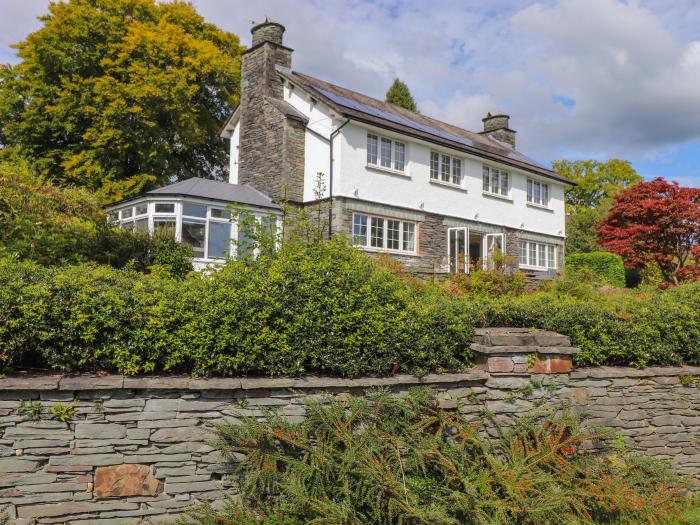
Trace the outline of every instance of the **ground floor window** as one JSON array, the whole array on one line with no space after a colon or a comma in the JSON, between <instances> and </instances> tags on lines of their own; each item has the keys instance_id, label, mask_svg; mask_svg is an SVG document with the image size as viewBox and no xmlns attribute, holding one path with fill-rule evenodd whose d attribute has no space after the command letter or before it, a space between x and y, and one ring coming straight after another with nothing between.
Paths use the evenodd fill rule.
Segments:
<instances>
[{"instance_id":1,"label":"ground floor window","mask_svg":"<svg viewBox=\"0 0 700 525\"><path fill-rule=\"evenodd\" d=\"M520 253L519 262L521 267L531 268L541 270L556 269L557 265L556 257L557 247L552 244L529 241L521 241L520 246Z\"/></svg>"},{"instance_id":2,"label":"ground floor window","mask_svg":"<svg viewBox=\"0 0 700 525\"><path fill-rule=\"evenodd\" d=\"M415 254L416 250L416 223L402 220L359 214L353 214L353 243L357 246L385 251Z\"/></svg>"}]
</instances>

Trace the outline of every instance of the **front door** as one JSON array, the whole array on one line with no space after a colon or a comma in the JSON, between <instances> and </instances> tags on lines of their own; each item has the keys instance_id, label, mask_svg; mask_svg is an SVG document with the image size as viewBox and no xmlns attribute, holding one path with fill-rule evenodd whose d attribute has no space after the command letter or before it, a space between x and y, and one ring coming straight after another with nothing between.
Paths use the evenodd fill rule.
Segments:
<instances>
[{"instance_id":1,"label":"front door","mask_svg":"<svg viewBox=\"0 0 700 525\"><path fill-rule=\"evenodd\" d=\"M500 233L498 234L488 234L484 236L484 247L483 251L485 255L484 262L484 268L488 270L492 270L496 268L496 263L499 259L499 256L503 254L505 243L504 234Z\"/></svg>"},{"instance_id":2,"label":"front door","mask_svg":"<svg viewBox=\"0 0 700 525\"><path fill-rule=\"evenodd\" d=\"M465 227L448 228L448 247L449 273L467 273L469 268L468 261L468 229Z\"/></svg>"}]
</instances>

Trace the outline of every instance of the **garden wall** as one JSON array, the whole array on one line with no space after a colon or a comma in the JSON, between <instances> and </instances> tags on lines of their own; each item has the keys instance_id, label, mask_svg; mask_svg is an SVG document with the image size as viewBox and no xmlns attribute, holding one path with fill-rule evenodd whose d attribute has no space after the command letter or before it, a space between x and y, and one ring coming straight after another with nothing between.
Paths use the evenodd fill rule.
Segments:
<instances>
[{"instance_id":1,"label":"garden wall","mask_svg":"<svg viewBox=\"0 0 700 525\"><path fill-rule=\"evenodd\" d=\"M625 437L630 447L648 455L673 461L679 472L692 476L700 487L700 367L634 369L605 367L546 374L489 372L474 370L459 374L429 375L421 379L401 375L388 378L339 379L335 378L271 379L256 378L193 379L186 377L60 376L17 376L0 379L0 504L10 504L11 523L61 523L99 525L173 522L175 515L196 501L217 500L236 491L235 482L225 476L232 471L208 443L211 424L240 421L243 416L261 416L265 408L273 408L293 420L304 418L306 401L327 395L348 396L372 387L386 387L400 393L420 384L436 388L442 408L459 411L474 419L485 418L485 432L493 431L493 421L505 422L536 409L569 406L590 416L589 424L612 427ZM42 420L30 421L32 406L42 408ZM62 413L72 417L66 423L52 418ZM78 411L71 415L69 405Z\"/></svg>"}]
</instances>

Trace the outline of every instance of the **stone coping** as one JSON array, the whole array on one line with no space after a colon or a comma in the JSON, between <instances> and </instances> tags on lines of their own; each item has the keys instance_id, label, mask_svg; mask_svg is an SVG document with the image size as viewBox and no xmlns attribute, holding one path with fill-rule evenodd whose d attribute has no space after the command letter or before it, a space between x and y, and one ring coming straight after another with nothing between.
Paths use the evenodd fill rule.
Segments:
<instances>
[{"instance_id":1,"label":"stone coping","mask_svg":"<svg viewBox=\"0 0 700 525\"><path fill-rule=\"evenodd\" d=\"M572 355L580 353L580 349L576 347L554 346L513 346L509 345L499 346L494 346L472 343L471 348L476 352L488 355L524 354L532 353L545 354Z\"/></svg>"},{"instance_id":2,"label":"stone coping","mask_svg":"<svg viewBox=\"0 0 700 525\"><path fill-rule=\"evenodd\" d=\"M700 376L700 366L666 367L649 367L641 369L629 367L623 367L601 366L603 367L583 368L573 370L570 374L571 379L580 379L591 378L595 379L616 378L642 378L658 376Z\"/></svg>"},{"instance_id":3,"label":"stone coping","mask_svg":"<svg viewBox=\"0 0 700 525\"><path fill-rule=\"evenodd\" d=\"M284 389L353 388L360 388L388 386L472 382L482 383L488 379L488 374L482 370L472 369L461 373L431 374L421 377L409 375L397 375L389 377L364 377L351 379L327 377L308 376L299 378L282 377L274 378L257 377L211 378L192 378L188 376L136 376L82 374L78 375L62 375L16 374L0 379L0 391L69 391L126 389L161 390L237 390Z\"/></svg>"}]
</instances>

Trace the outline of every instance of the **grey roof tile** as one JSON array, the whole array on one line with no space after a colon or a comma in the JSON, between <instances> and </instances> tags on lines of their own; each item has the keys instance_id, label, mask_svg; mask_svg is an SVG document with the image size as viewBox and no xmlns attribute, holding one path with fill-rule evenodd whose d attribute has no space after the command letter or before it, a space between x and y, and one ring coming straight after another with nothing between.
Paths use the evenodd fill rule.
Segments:
<instances>
[{"instance_id":1,"label":"grey roof tile","mask_svg":"<svg viewBox=\"0 0 700 525\"><path fill-rule=\"evenodd\" d=\"M271 198L251 186L234 184L197 177L193 177L167 186L146 192L145 195L163 196L167 195L178 196L195 197L226 202L232 202L275 209L281 209Z\"/></svg>"}]
</instances>

